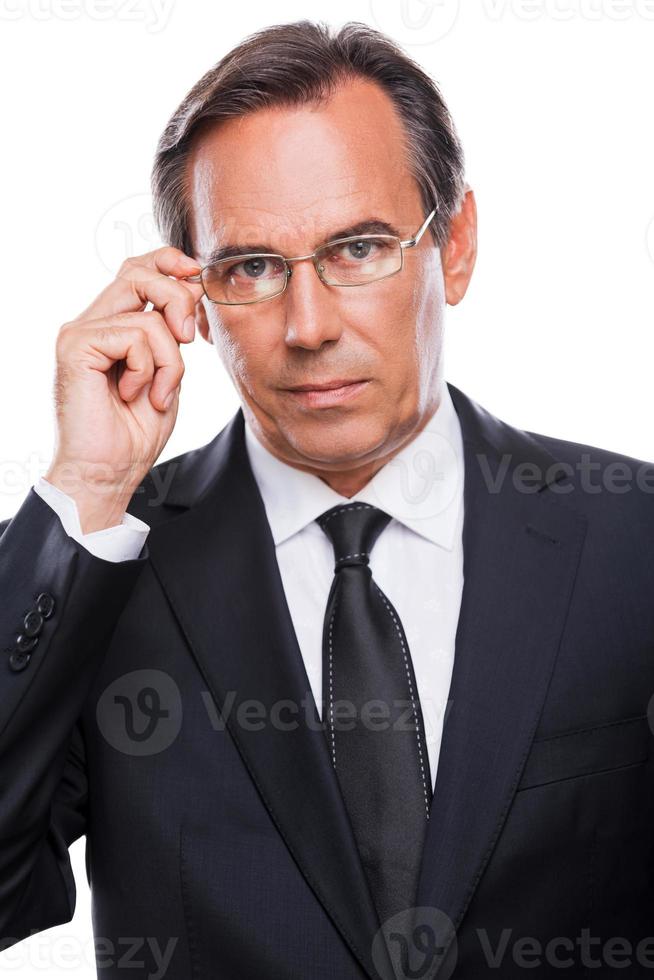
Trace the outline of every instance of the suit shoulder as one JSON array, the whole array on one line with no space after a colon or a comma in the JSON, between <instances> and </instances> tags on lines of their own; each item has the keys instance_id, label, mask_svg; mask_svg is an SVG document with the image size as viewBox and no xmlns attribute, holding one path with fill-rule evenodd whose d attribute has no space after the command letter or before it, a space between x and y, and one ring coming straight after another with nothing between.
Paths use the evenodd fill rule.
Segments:
<instances>
[{"instance_id":1,"label":"suit shoulder","mask_svg":"<svg viewBox=\"0 0 654 980\"><path fill-rule=\"evenodd\" d=\"M527 431L527 435L539 443L564 470L577 491L575 496L579 501L579 494L589 508L601 508L606 517L612 509L621 516L630 511L650 525L654 525L654 462L603 447L577 442L539 433Z\"/></svg>"},{"instance_id":2,"label":"suit shoulder","mask_svg":"<svg viewBox=\"0 0 654 980\"><path fill-rule=\"evenodd\" d=\"M627 464L633 468L644 467L654 468L654 461L628 455L615 450L590 444L581 443L527 430L526 434L541 444L551 455L560 460L573 463L584 456L590 456L603 467L608 466L613 463Z\"/></svg>"}]
</instances>

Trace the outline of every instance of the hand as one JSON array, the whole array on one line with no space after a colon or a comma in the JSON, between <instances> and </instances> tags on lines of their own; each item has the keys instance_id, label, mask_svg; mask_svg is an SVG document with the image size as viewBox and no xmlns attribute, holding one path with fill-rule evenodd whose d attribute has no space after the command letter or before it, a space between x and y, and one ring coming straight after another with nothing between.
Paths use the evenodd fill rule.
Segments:
<instances>
[{"instance_id":1,"label":"hand","mask_svg":"<svg viewBox=\"0 0 654 980\"><path fill-rule=\"evenodd\" d=\"M202 284L177 281L170 276L183 277L200 272L200 265L175 247L165 247L125 260L116 277L79 316L61 326L56 341L55 407L57 428L55 453L45 478L76 499L83 533L120 523L133 492L159 456L169 438L176 421L181 380L185 370L179 344L193 341L195 334L194 309L203 293Z\"/></svg>"}]
</instances>

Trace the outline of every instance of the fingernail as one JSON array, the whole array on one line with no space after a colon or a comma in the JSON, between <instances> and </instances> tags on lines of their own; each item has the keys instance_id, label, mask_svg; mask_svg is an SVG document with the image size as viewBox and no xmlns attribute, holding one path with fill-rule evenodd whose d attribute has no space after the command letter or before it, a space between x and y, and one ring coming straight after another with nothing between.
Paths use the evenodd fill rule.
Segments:
<instances>
[{"instance_id":1,"label":"fingernail","mask_svg":"<svg viewBox=\"0 0 654 980\"><path fill-rule=\"evenodd\" d=\"M164 409L168 409L173 399L174 393L174 391L171 391L167 396L164 401Z\"/></svg>"},{"instance_id":2,"label":"fingernail","mask_svg":"<svg viewBox=\"0 0 654 980\"><path fill-rule=\"evenodd\" d=\"M184 339L189 341L193 339L195 330L195 320L193 316L189 315L184 321L182 330L182 334Z\"/></svg>"}]
</instances>

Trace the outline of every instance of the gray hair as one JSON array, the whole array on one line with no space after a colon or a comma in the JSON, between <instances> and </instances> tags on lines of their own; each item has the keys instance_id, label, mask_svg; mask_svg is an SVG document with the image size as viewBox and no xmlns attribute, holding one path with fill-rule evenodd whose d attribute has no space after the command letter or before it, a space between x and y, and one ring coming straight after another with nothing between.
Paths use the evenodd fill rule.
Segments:
<instances>
[{"instance_id":1,"label":"gray hair","mask_svg":"<svg viewBox=\"0 0 654 980\"><path fill-rule=\"evenodd\" d=\"M192 87L168 122L158 142L151 177L154 217L163 241L193 256L189 227L190 208L186 167L191 147L197 137L218 122L268 107L290 106L325 101L339 84L358 78L374 81L388 94L403 122L411 169L421 192L425 215L437 206L438 212L430 227L435 242L442 247L448 238L451 219L459 210L465 191L463 151L452 120L435 82L387 36L364 23L350 22L337 30L322 22L303 21L274 25L252 34L231 50Z\"/></svg>"}]
</instances>

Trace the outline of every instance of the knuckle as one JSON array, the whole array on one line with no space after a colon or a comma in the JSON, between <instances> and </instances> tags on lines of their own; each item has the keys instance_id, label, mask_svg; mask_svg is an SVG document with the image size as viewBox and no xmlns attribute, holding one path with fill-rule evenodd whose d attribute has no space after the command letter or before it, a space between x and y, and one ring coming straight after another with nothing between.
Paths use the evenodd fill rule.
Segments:
<instances>
[{"instance_id":1,"label":"knuckle","mask_svg":"<svg viewBox=\"0 0 654 980\"><path fill-rule=\"evenodd\" d=\"M136 257L132 256L127 256L123 261L120 266L118 272L119 277L134 271L138 263Z\"/></svg>"},{"instance_id":2,"label":"knuckle","mask_svg":"<svg viewBox=\"0 0 654 980\"><path fill-rule=\"evenodd\" d=\"M114 328L104 325L106 326L100 326L96 328L96 335L97 341L101 344L106 343L114 333Z\"/></svg>"},{"instance_id":3,"label":"knuckle","mask_svg":"<svg viewBox=\"0 0 654 980\"><path fill-rule=\"evenodd\" d=\"M59 329L56 338L56 343L58 347L67 341L71 333L73 328L71 322L65 322Z\"/></svg>"},{"instance_id":4,"label":"knuckle","mask_svg":"<svg viewBox=\"0 0 654 980\"><path fill-rule=\"evenodd\" d=\"M71 322L67 322L61 326L56 336L55 343L55 353L57 358L61 358L65 356L74 344L77 334L76 325Z\"/></svg>"},{"instance_id":5,"label":"knuckle","mask_svg":"<svg viewBox=\"0 0 654 980\"><path fill-rule=\"evenodd\" d=\"M158 249L156 253L157 259L169 264L179 259L183 256L183 252L175 246L165 245Z\"/></svg>"},{"instance_id":6,"label":"knuckle","mask_svg":"<svg viewBox=\"0 0 654 980\"><path fill-rule=\"evenodd\" d=\"M140 328L128 319L123 326L122 321L117 324L114 322L110 323L106 323L96 327L95 334L97 340L100 344L108 342L117 338L124 339L128 339L134 342L138 342L138 337L140 332ZM118 318L122 317L119 313Z\"/></svg>"},{"instance_id":7,"label":"knuckle","mask_svg":"<svg viewBox=\"0 0 654 980\"><path fill-rule=\"evenodd\" d=\"M164 317L160 311L156 310L150 310L145 315L147 318L149 323L159 327L167 327L166 321Z\"/></svg>"},{"instance_id":8,"label":"knuckle","mask_svg":"<svg viewBox=\"0 0 654 980\"><path fill-rule=\"evenodd\" d=\"M131 312L127 311L119 311L114 314L112 318L116 323L121 324L131 324L133 317Z\"/></svg>"},{"instance_id":9,"label":"knuckle","mask_svg":"<svg viewBox=\"0 0 654 980\"><path fill-rule=\"evenodd\" d=\"M146 332L138 315L131 312L124 311L116 314L111 318L111 322L104 325L103 329L107 331L106 337L115 336L118 332L122 336L126 336L136 338L142 335Z\"/></svg>"},{"instance_id":10,"label":"knuckle","mask_svg":"<svg viewBox=\"0 0 654 980\"><path fill-rule=\"evenodd\" d=\"M135 326L133 329L133 344L146 352L150 352L150 346L148 342L148 337L147 330L140 326Z\"/></svg>"}]
</instances>

